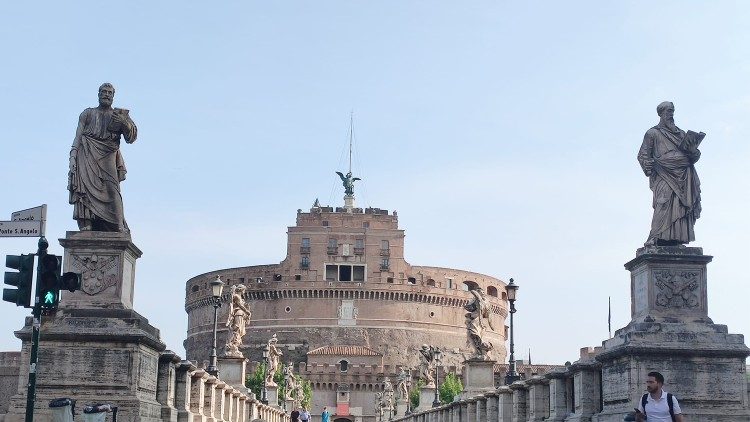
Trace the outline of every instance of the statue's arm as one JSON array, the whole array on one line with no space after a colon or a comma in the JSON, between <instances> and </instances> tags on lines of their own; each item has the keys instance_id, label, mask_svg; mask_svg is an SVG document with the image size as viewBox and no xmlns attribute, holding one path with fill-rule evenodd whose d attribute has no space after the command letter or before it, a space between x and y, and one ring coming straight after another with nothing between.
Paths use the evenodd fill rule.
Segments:
<instances>
[{"instance_id":1,"label":"statue's arm","mask_svg":"<svg viewBox=\"0 0 750 422\"><path fill-rule=\"evenodd\" d=\"M77 165L76 160L76 152L80 145L80 139L82 135L85 125L87 114L85 109L80 115L78 124L76 132L73 143L71 147L69 163L70 171L74 171Z\"/></svg>"},{"instance_id":2,"label":"statue's arm","mask_svg":"<svg viewBox=\"0 0 750 422\"><path fill-rule=\"evenodd\" d=\"M653 157L654 139L649 130L644 136L644 139L641 147L638 153L637 158L643 170L645 175L651 177L653 170L654 159Z\"/></svg>"},{"instance_id":3,"label":"statue's arm","mask_svg":"<svg viewBox=\"0 0 750 422\"><path fill-rule=\"evenodd\" d=\"M124 138L127 143L132 143L136 141L137 137L137 127L128 114L123 122L122 129Z\"/></svg>"}]
</instances>

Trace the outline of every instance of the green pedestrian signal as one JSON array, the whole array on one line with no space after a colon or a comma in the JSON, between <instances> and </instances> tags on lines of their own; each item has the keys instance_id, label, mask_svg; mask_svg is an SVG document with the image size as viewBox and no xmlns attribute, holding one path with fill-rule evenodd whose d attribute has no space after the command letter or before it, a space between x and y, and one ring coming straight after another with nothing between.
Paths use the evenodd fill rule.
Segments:
<instances>
[{"instance_id":1,"label":"green pedestrian signal","mask_svg":"<svg viewBox=\"0 0 750 422\"><path fill-rule=\"evenodd\" d=\"M62 261L62 257L48 254L40 257L37 292L37 296L40 301L40 305L43 310L52 311L56 310L58 306Z\"/></svg>"},{"instance_id":2,"label":"green pedestrian signal","mask_svg":"<svg viewBox=\"0 0 750 422\"><path fill-rule=\"evenodd\" d=\"M17 270L19 272L5 272L4 279L4 283L11 286L15 286L17 288L3 288L3 300L11 303L15 303L18 306L31 307L31 289L33 276L34 254L29 254L25 255L6 255L6 267Z\"/></svg>"}]
</instances>

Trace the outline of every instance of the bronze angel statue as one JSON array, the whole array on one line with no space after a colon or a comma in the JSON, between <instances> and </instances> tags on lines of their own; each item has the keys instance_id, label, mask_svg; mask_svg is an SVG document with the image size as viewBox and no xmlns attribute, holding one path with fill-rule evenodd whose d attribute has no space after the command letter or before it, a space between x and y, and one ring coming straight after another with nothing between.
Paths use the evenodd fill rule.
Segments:
<instances>
[{"instance_id":1,"label":"bronze angel statue","mask_svg":"<svg viewBox=\"0 0 750 422\"><path fill-rule=\"evenodd\" d=\"M336 172L341 179L345 190L346 195L352 196L353 194L354 182L362 179L356 177L352 177L351 170L345 175L341 172Z\"/></svg>"}]
</instances>

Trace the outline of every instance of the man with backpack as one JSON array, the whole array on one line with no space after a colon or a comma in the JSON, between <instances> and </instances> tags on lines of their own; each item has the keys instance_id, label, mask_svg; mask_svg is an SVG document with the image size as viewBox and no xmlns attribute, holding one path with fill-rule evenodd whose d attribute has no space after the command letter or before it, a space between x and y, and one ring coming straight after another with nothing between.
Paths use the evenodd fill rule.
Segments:
<instances>
[{"instance_id":1,"label":"man with backpack","mask_svg":"<svg viewBox=\"0 0 750 422\"><path fill-rule=\"evenodd\" d=\"M681 413L681 409L677 400L672 394L663 390L664 378L662 374L658 372L649 372L647 375L646 388L648 393L644 394L639 401L638 406L636 410L636 422L685 422Z\"/></svg>"}]
</instances>

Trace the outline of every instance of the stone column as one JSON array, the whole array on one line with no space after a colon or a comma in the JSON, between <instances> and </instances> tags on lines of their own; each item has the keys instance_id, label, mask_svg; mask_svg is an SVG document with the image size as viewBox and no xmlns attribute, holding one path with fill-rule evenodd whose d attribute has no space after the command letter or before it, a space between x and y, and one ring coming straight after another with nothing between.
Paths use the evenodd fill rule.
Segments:
<instances>
[{"instance_id":1,"label":"stone column","mask_svg":"<svg viewBox=\"0 0 750 422\"><path fill-rule=\"evenodd\" d=\"M218 378L214 386L215 391L214 400L215 400L213 416L217 421L225 421L224 415L225 405L225 389L227 385L226 383L219 379Z\"/></svg>"},{"instance_id":2,"label":"stone column","mask_svg":"<svg viewBox=\"0 0 750 422\"><path fill-rule=\"evenodd\" d=\"M183 360L176 366L175 385L175 401L174 405L177 410L177 422L193 422L193 416L190 411L191 393L191 373L198 368L189 361Z\"/></svg>"},{"instance_id":3,"label":"stone column","mask_svg":"<svg viewBox=\"0 0 750 422\"><path fill-rule=\"evenodd\" d=\"M482 420L490 421L494 422L498 422L499 417L498 413L499 409L498 404L499 395L498 395L497 391L493 392L485 393L486 403L486 415Z\"/></svg>"},{"instance_id":4,"label":"stone column","mask_svg":"<svg viewBox=\"0 0 750 422\"><path fill-rule=\"evenodd\" d=\"M181 360L174 352L167 350L160 354L158 366L156 400L161 404L161 420L165 422L177 422L177 410L174 405L176 377L176 366Z\"/></svg>"},{"instance_id":5,"label":"stone column","mask_svg":"<svg viewBox=\"0 0 750 422\"><path fill-rule=\"evenodd\" d=\"M233 417L234 407L233 403L234 401L234 389L231 385L227 384L224 388L223 393L224 399L223 419L224 421L231 422Z\"/></svg>"},{"instance_id":6,"label":"stone column","mask_svg":"<svg viewBox=\"0 0 750 422\"><path fill-rule=\"evenodd\" d=\"M514 422L526 422L528 413L527 408L527 395L528 391L525 382L521 381L516 381L509 386L513 393L512 397L513 403L513 409L511 421Z\"/></svg>"},{"instance_id":7,"label":"stone column","mask_svg":"<svg viewBox=\"0 0 750 422\"><path fill-rule=\"evenodd\" d=\"M513 391L507 386L502 386L497 389L498 399L498 422L511 422L513 414Z\"/></svg>"},{"instance_id":8,"label":"stone column","mask_svg":"<svg viewBox=\"0 0 750 422\"><path fill-rule=\"evenodd\" d=\"M451 421L454 422L461 422L461 407L460 402L455 402L452 404L451 413Z\"/></svg>"},{"instance_id":9,"label":"stone column","mask_svg":"<svg viewBox=\"0 0 750 422\"><path fill-rule=\"evenodd\" d=\"M703 254L702 248L678 246L651 246L638 249L635 258L624 265L631 274L631 322L625 327L616 331L615 336L604 342L604 351L595 358L602 364L603 389L603 408L597 419L602 422L621 421L626 413L630 412L641 396L646 373L657 370L666 377L665 389L680 397L690 398L690 405L685 407L683 414L687 420L707 420L719 422L750 420L750 411L746 389L745 360L750 353L741 334L729 334L726 325L715 324L708 316L707 289L707 265L713 258Z\"/></svg>"},{"instance_id":10,"label":"stone column","mask_svg":"<svg viewBox=\"0 0 750 422\"><path fill-rule=\"evenodd\" d=\"M469 421L468 406L468 401L466 400L462 400L458 403L460 403L460 418L461 422L465 422Z\"/></svg>"},{"instance_id":11,"label":"stone column","mask_svg":"<svg viewBox=\"0 0 750 422\"><path fill-rule=\"evenodd\" d=\"M241 394L238 399L238 404L237 417L236 422L249 422L248 417L248 411L247 406L249 397L245 394Z\"/></svg>"},{"instance_id":12,"label":"stone column","mask_svg":"<svg viewBox=\"0 0 750 422\"><path fill-rule=\"evenodd\" d=\"M279 407L278 386L276 385L268 385L267 387L266 385L266 390L268 405L270 406Z\"/></svg>"},{"instance_id":13,"label":"stone column","mask_svg":"<svg viewBox=\"0 0 750 422\"><path fill-rule=\"evenodd\" d=\"M190 374L191 378L190 397L189 409L193 416L193 422L206 422L207 420L205 408L207 402L206 397L208 391L206 387L206 383L210 376L202 369L198 369Z\"/></svg>"},{"instance_id":14,"label":"stone column","mask_svg":"<svg viewBox=\"0 0 750 422\"><path fill-rule=\"evenodd\" d=\"M549 417L546 421L555 422L563 422L567 416L568 412L566 388L567 384L567 376L565 370L553 370L544 375L549 382Z\"/></svg>"},{"instance_id":15,"label":"stone column","mask_svg":"<svg viewBox=\"0 0 750 422\"><path fill-rule=\"evenodd\" d=\"M220 378L225 382L235 388L244 393L248 391L245 385L247 359L243 357L238 357L222 356L217 358L217 365L219 370Z\"/></svg>"},{"instance_id":16,"label":"stone column","mask_svg":"<svg viewBox=\"0 0 750 422\"><path fill-rule=\"evenodd\" d=\"M549 386L546 380L540 376L535 376L526 381L529 387L528 398L529 415L528 413L528 422L546 421L549 416Z\"/></svg>"},{"instance_id":17,"label":"stone column","mask_svg":"<svg viewBox=\"0 0 750 422\"><path fill-rule=\"evenodd\" d=\"M417 409L419 411L425 411L431 409L435 396L435 389L434 385L432 386L425 386L421 387L420 392L420 396L419 405Z\"/></svg>"}]
</instances>

